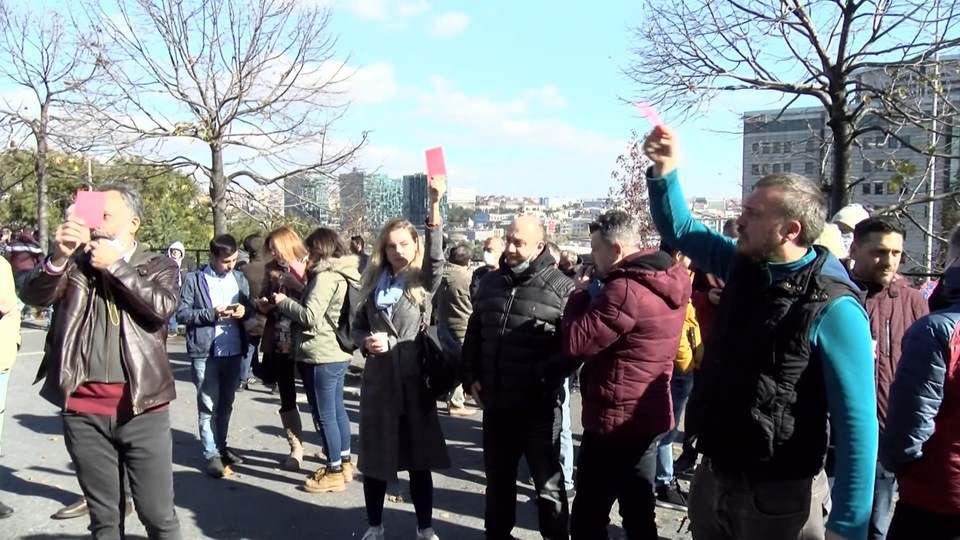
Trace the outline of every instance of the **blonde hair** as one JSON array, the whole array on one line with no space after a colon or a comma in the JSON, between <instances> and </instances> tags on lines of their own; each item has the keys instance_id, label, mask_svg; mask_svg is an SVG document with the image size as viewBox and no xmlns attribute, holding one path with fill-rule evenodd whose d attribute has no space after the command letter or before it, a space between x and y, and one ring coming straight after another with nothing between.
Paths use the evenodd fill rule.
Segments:
<instances>
[{"instance_id":1,"label":"blonde hair","mask_svg":"<svg viewBox=\"0 0 960 540\"><path fill-rule=\"evenodd\" d=\"M277 252L285 259L287 264L294 261L302 261L309 255L299 235L289 227L284 226L276 229L269 234L264 242L267 248Z\"/></svg>"},{"instance_id":2,"label":"blonde hair","mask_svg":"<svg viewBox=\"0 0 960 540\"><path fill-rule=\"evenodd\" d=\"M393 218L386 223L380 232L366 268L362 276L362 282L360 292L360 302L361 306L368 302L376 289L383 271L392 271L386 256L386 245L390 234L398 230L405 229L410 235L416 245L416 252L412 261L396 276L403 280L404 294L413 304L418 305L426 299L426 291L420 279L423 257L423 244L416 229L408 220L401 218Z\"/></svg>"}]
</instances>

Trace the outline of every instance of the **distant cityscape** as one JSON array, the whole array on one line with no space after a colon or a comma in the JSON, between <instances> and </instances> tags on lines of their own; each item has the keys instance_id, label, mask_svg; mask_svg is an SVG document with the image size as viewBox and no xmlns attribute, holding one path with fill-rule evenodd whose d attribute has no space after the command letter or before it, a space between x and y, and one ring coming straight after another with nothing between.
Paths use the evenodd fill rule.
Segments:
<instances>
[{"instance_id":1,"label":"distant cityscape","mask_svg":"<svg viewBox=\"0 0 960 540\"><path fill-rule=\"evenodd\" d=\"M257 208L284 209L285 218L306 221L333 227L347 235L374 235L389 219L400 216L422 229L427 217L429 197L426 174L418 173L394 177L354 169L332 182L324 178L300 178L289 180L281 187L262 188L244 202L237 199L231 203L245 205L244 212L254 213ZM582 198L541 196L521 197L481 194L474 188L451 185L441 203L441 210L445 223L445 232L452 242L480 243L491 237L500 237L518 215L532 214L540 218L550 239L578 253L589 252L589 226L602 212L618 207L610 198ZM740 199L696 197L689 199L690 208L696 218L712 229L720 231L725 220L738 217L740 208Z\"/></svg>"}]
</instances>

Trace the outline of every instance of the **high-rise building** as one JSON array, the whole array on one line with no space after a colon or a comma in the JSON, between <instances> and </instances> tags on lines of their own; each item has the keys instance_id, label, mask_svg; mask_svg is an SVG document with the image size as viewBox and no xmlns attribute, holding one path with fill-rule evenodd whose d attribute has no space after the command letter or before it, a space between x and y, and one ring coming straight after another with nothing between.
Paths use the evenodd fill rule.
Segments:
<instances>
[{"instance_id":1,"label":"high-rise building","mask_svg":"<svg viewBox=\"0 0 960 540\"><path fill-rule=\"evenodd\" d=\"M823 186L826 192L832 167L832 133L827 123L829 119L823 107L746 112L743 117L743 198L747 197L758 180L769 173L798 173ZM851 201L873 210L898 204L915 196L923 197L928 193L929 185L925 180L931 159L909 147L926 148L931 142L930 131L915 125L893 126L881 117L867 117L861 123L861 127L889 125L898 137L887 136L882 131L861 135L852 151L850 173ZM930 207L927 203L907 207L908 218L900 220L906 231L903 269L908 272L921 270L926 264L927 235L918 224L926 228ZM942 193L957 188L952 178L957 176L960 150L953 142L952 127L944 128L941 124L939 142L937 151L958 157L936 159L935 193ZM932 117L932 99L918 88L916 93L914 106ZM946 78L943 99L955 102L960 101L960 87ZM942 200L933 203L933 233L941 233L943 226L941 220ZM857 76L875 83L887 76L882 72L865 72ZM935 246L933 256L938 256Z\"/></svg>"},{"instance_id":2,"label":"high-rise building","mask_svg":"<svg viewBox=\"0 0 960 540\"><path fill-rule=\"evenodd\" d=\"M329 181L319 176L302 175L290 178L284 181L284 215L288 217L294 217L302 219L311 219L322 225L330 225L330 193L331 186Z\"/></svg>"},{"instance_id":3,"label":"high-rise building","mask_svg":"<svg viewBox=\"0 0 960 540\"><path fill-rule=\"evenodd\" d=\"M339 179L341 226L345 233L354 234L379 230L390 218L404 216L403 188L400 180L377 174L372 175L356 169L350 173L340 175Z\"/></svg>"},{"instance_id":4,"label":"high-rise building","mask_svg":"<svg viewBox=\"0 0 960 540\"><path fill-rule=\"evenodd\" d=\"M402 180L403 190L403 213L415 227L422 228L426 222L429 210L429 191L427 175L423 173L419 173L411 175L405 175ZM445 222L448 214L448 196L446 192L441 200L441 216Z\"/></svg>"}]
</instances>

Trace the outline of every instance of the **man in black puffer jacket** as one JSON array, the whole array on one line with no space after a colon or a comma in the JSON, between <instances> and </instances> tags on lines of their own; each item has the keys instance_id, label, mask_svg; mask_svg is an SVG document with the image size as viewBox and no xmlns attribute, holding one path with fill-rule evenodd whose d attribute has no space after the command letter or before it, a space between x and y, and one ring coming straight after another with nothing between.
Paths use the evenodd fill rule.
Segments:
<instances>
[{"instance_id":1,"label":"man in black puffer jacket","mask_svg":"<svg viewBox=\"0 0 960 540\"><path fill-rule=\"evenodd\" d=\"M526 456L538 495L540 534L547 540L566 540L568 536L568 507L559 452L561 417L560 407L564 396L563 382L577 366L562 356L559 332L560 320L574 283L554 266L555 261L545 248L543 228L534 216L523 216L514 221L499 267L483 279L476 293L463 347L463 382L483 409L483 448L487 482L485 524L487 540L509 540L515 521L517 468L521 456Z\"/></svg>"}]
</instances>

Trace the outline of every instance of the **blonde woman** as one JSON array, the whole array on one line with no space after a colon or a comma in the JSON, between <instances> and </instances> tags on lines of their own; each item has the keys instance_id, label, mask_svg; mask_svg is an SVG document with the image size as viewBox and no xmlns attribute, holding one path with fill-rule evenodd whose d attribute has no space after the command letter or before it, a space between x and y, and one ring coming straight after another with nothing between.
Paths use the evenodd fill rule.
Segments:
<instances>
[{"instance_id":1,"label":"blonde woman","mask_svg":"<svg viewBox=\"0 0 960 540\"><path fill-rule=\"evenodd\" d=\"M304 262L308 255L301 238L289 227L282 227L271 232L265 242L274 259L266 265L263 286L256 304L258 309L267 316L262 336L261 349L264 355L263 362L269 375L264 382L268 384L275 383L279 391L281 403L280 412L281 421L290 447L289 455L282 461L282 467L286 470L296 471L300 469L303 459L302 436L302 424L296 401L295 365L293 351L292 320L276 310L274 295L279 294L299 298L305 287L303 279L291 271L291 264Z\"/></svg>"},{"instance_id":2,"label":"blonde woman","mask_svg":"<svg viewBox=\"0 0 960 540\"><path fill-rule=\"evenodd\" d=\"M433 489L431 471L449 467L450 462L437 414L436 401L425 395L421 386L421 357L416 338L430 317L431 306L430 297L440 286L444 265L440 201L445 190L445 177L432 177L430 191L430 211L423 245L412 223L402 219L393 219L383 227L363 275L360 304L353 328L353 337L367 359L361 385L360 429L358 467L363 474L364 492L369 528L362 540L385 540L382 518L387 483L395 480L399 471L409 471L411 494L417 517L417 539L438 540L431 526Z\"/></svg>"}]
</instances>

